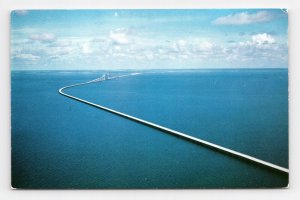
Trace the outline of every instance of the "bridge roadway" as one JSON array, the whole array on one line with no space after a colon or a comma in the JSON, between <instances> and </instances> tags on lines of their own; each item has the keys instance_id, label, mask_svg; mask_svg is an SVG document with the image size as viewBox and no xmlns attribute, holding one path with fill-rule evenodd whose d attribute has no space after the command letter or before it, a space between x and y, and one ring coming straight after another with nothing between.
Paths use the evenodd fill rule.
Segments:
<instances>
[{"instance_id":1,"label":"bridge roadway","mask_svg":"<svg viewBox=\"0 0 300 200\"><path fill-rule=\"evenodd\" d=\"M108 77L105 75L99 78L89 81L66 86L59 89L60 94L67 97L89 105L106 111L123 117L131 120L148 126L156 129L176 136L212 149L220 152L225 153L230 155L262 166L281 172L289 174L289 169L279 166L269 162L244 154L216 144L200 139L178 131L147 121L127 114L108 108L88 101L68 94L63 91L68 88L80 86L93 83L119 78L127 76L132 76L140 74L138 73L131 73L131 74L112 77Z\"/></svg>"}]
</instances>

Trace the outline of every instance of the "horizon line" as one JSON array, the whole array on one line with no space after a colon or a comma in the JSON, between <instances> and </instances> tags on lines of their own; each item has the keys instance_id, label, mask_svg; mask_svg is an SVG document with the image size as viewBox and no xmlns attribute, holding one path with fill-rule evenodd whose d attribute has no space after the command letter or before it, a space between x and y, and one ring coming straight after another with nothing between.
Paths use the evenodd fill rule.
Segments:
<instances>
[{"instance_id":1,"label":"horizon line","mask_svg":"<svg viewBox=\"0 0 300 200\"><path fill-rule=\"evenodd\" d=\"M115 69L73 69L12 69L11 67L10 71L142 71L161 70L176 70L180 71L185 70L231 70L242 69L240 70L247 69L256 69L254 70L261 69L287 69L290 67L241 67L243 68L239 67L223 68L218 67L214 68L184 68L186 69L178 68L143 68L139 69L127 68L121 69L123 68Z\"/></svg>"}]
</instances>

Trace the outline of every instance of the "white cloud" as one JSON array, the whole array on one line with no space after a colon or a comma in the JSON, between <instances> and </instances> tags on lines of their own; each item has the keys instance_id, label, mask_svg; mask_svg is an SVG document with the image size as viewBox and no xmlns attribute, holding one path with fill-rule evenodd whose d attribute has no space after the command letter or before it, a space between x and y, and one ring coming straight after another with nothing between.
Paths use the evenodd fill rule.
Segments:
<instances>
[{"instance_id":1,"label":"white cloud","mask_svg":"<svg viewBox=\"0 0 300 200\"><path fill-rule=\"evenodd\" d=\"M112 41L114 44L121 45L126 45L131 43L132 42L128 35L129 34L129 30L128 29L120 28L118 29L112 30L109 35L109 37Z\"/></svg>"},{"instance_id":2,"label":"white cloud","mask_svg":"<svg viewBox=\"0 0 300 200\"><path fill-rule=\"evenodd\" d=\"M18 59L22 59L35 61L36 60L40 58L41 57L32 54L28 54L24 53L25 54L16 54L14 57Z\"/></svg>"},{"instance_id":3,"label":"white cloud","mask_svg":"<svg viewBox=\"0 0 300 200\"><path fill-rule=\"evenodd\" d=\"M89 54L93 52L91 48L89 43L87 42L83 44L82 47L82 53L87 54Z\"/></svg>"},{"instance_id":4,"label":"white cloud","mask_svg":"<svg viewBox=\"0 0 300 200\"><path fill-rule=\"evenodd\" d=\"M184 40L179 40L178 43L179 46L185 46L186 45L186 41Z\"/></svg>"},{"instance_id":5,"label":"white cloud","mask_svg":"<svg viewBox=\"0 0 300 200\"><path fill-rule=\"evenodd\" d=\"M201 43L197 45L197 49L201 51L208 51L212 50L213 46L214 46L211 42L205 41L201 42Z\"/></svg>"},{"instance_id":6,"label":"white cloud","mask_svg":"<svg viewBox=\"0 0 300 200\"><path fill-rule=\"evenodd\" d=\"M228 46L225 50L224 57L227 62L237 65L238 64L241 66L248 66L252 67L255 66L260 67L264 67L277 66L282 67L287 65L287 60L288 50L287 45L276 42L275 38L270 35L266 33L261 33L252 36L249 40L232 44Z\"/></svg>"},{"instance_id":7,"label":"white cloud","mask_svg":"<svg viewBox=\"0 0 300 200\"><path fill-rule=\"evenodd\" d=\"M51 49L50 48L47 52L47 54L52 55L62 56L69 55L72 53L74 53L77 51L73 50L76 48L69 46L71 47L58 47Z\"/></svg>"},{"instance_id":8,"label":"white cloud","mask_svg":"<svg viewBox=\"0 0 300 200\"><path fill-rule=\"evenodd\" d=\"M146 53L146 58L149 60L153 60L154 59L154 55L151 53L147 54Z\"/></svg>"},{"instance_id":9,"label":"white cloud","mask_svg":"<svg viewBox=\"0 0 300 200\"><path fill-rule=\"evenodd\" d=\"M54 34L50 33L43 33L41 34L34 34L30 36L30 39L34 41L45 42L54 42L56 40L56 36Z\"/></svg>"},{"instance_id":10,"label":"white cloud","mask_svg":"<svg viewBox=\"0 0 300 200\"><path fill-rule=\"evenodd\" d=\"M260 12L253 13L253 14L245 12L239 13L237 13L233 15L229 15L217 18L217 19L213 21L214 24L221 25L240 25L256 23L264 22L269 21L272 19L272 15L269 12L265 11L258 11Z\"/></svg>"},{"instance_id":11,"label":"white cloud","mask_svg":"<svg viewBox=\"0 0 300 200\"><path fill-rule=\"evenodd\" d=\"M261 45L262 44L270 44L275 43L275 39L270 35L266 33L261 33L263 34L257 34L252 36L252 41L257 44Z\"/></svg>"},{"instance_id":12,"label":"white cloud","mask_svg":"<svg viewBox=\"0 0 300 200\"><path fill-rule=\"evenodd\" d=\"M178 42L173 43L173 50L176 52L183 52L187 50L187 43L186 41L181 39L181 40L176 41Z\"/></svg>"}]
</instances>

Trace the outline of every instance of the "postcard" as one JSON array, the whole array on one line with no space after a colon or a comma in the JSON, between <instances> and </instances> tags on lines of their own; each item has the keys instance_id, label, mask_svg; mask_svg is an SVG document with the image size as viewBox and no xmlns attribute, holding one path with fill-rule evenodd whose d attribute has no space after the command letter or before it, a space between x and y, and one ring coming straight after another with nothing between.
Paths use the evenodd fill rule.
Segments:
<instances>
[{"instance_id":1,"label":"postcard","mask_svg":"<svg viewBox=\"0 0 300 200\"><path fill-rule=\"evenodd\" d=\"M218 188L287 188L289 183L288 144L288 12L284 9L111 9L95 10L15 10L11 12L11 56L11 186L15 189L195 189Z\"/></svg>"}]
</instances>

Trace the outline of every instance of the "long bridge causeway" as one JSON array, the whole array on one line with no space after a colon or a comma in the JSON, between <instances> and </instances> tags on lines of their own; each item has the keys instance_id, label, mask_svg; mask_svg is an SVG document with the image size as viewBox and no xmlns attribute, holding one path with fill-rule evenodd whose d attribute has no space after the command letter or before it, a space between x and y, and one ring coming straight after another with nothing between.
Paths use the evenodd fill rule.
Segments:
<instances>
[{"instance_id":1,"label":"long bridge causeway","mask_svg":"<svg viewBox=\"0 0 300 200\"><path fill-rule=\"evenodd\" d=\"M247 155L213 143L204 140L169 128L147 121L115 110L106 107L101 105L96 104L80 98L71 95L64 92L64 90L68 88L80 86L113 79L128 76L138 75L138 73L131 73L131 74L113 77L109 77L105 75L101 77L90 81L66 86L59 89L60 94L67 97L89 105L106 111L128 119L159 130L163 132L168 133L187 140L201 145L220 152L254 163L277 171L289 174L289 169L285 168L263 160Z\"/></svg>"}]
</instances>

